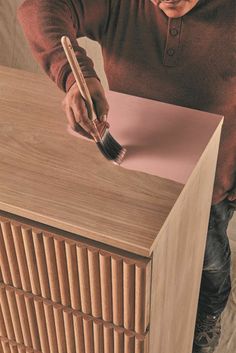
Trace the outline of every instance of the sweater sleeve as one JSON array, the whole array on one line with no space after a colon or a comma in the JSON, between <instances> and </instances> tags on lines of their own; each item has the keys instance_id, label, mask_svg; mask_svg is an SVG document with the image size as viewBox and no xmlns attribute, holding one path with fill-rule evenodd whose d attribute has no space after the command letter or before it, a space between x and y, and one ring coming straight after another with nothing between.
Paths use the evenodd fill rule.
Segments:
<instances>
[{"instance_id":1,"label":"sweater sleeve","mask_svg":"<svg viewBox=\"0 0 236 353\"><path fill-rule=\"evenodd\" d=\"M93 61L87 55L85 50L79 46L76 38L86 36L86 18L90 18L90 14L86 15L86 11L91 13L92 9L91 6L97 3L98 16L106 14L105 1L92 2L91 0L87 0L87 4L90 4L90 7L84 6L83 2L86 3L86 0L76 0L77 5L76 9L72 0L26 0L17 8L17 17L23 29L25 36L29 43L33 56L47 74L57 85L61 89L66 92L75 81L61 43L61 37L64 35L69 36L85 78L91 77L95 77L99 79L94 69ZM104 23L104 18L95 18L93 22L89 21L89 29L90 33L95 33L94 38L96 41L96 32L101 32L101 23Z\"/></svg>"}]
</instances>

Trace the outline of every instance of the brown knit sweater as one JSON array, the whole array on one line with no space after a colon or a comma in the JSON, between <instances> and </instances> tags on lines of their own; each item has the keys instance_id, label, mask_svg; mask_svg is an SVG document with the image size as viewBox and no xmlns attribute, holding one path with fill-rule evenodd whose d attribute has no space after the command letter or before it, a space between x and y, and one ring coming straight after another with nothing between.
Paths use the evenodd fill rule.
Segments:
<instances>
[{"instance_id":1,"label":"brown knit sweater","mask_svg":"<svg viewBox=\"0 0 236 353\"><path fill-rule=\"evenodd\" d=\"M60 42L61 35L66 35L70 37L85 77L96 76L91 59L87 57L85 50L78 46L76 38L86 36L100 43L104 60L104 66L110 89L116 91L210 112L225 115L222 131L213 193L212 204L218 203L229 195L236 183L236 27L236 0L200 0L192 10L183 17L170 19L156 6L149 0L25 0L18 10L18 17L35 58L58 87L67 92L74 80Z\"/></svg>"}]
</instances>

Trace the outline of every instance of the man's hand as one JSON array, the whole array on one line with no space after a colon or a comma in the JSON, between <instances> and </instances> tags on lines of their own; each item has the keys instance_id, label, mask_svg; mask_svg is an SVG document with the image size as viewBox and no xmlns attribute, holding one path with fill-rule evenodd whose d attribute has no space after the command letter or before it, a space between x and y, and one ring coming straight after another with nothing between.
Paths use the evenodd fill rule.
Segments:
<instances>
[{"instance_id":1,"label":"man's hand","mask_svg":"<svg viewBox=\"0 0 236 353\"><path fill-rule=\"evenodd\" d=\"M76 83L74 83L69 90L66 95L62 102L62 107L66 114L67 119L69 124L71 128L87 138L91 138L91 135L97 136L97 131L92 122L88 117L88 114L85 102L83 98L80 93L79 89ZM105 94L104 90L100 82L97 78L87 78L86 81L94 106L94 110L99 121L104 123L106 122L109 109L109 106ZM107 127L110 127L107 122Z\"/></svg>"}]
</instances>

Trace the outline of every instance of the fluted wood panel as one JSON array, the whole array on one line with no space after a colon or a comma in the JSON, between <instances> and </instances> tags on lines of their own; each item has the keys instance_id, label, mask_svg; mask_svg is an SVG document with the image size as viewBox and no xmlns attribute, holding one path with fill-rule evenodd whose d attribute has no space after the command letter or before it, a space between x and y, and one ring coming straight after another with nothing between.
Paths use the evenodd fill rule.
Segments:
<instances>
[{"instance_id":1,"label":"fluted wood panel","mask_svg":"<svg viewBox=\"0 0 236 353\"><path fill-rule=\"evenodd\" d=\"M68 353L148 353L148 332L143 335L137 333L93 317L62 305L32 294L26 293L22 290L1 283L0 286L2 315L1 326L1 338L3 343L3 349L8 350L11 342L20 346L28 348L27 352L31 350L44 353L60 353L58 352ZM35 340L30 328L33 318L33 323L37 325L37 333L39 344ZM34 309L34 318L28 314L26 307L27 305L26 300L30 301L31 305ZM19 301L21 297L21 305L16 305ZM9 338L9 326L11 331ZM8 334L4 338L3 334Z\"/></svg>"},{"instance_id":2,"label":"fluted wood panel","mask_svg":"<svg viewBox=\"0 0 236 353\"><path fill-rule=\"evenodd\" d=\"M29 347L25 347L25 346L16 342L5 337L0 337L0 353L44 353L38 350L34 350L34 349Z\"/></svg>"},{"instance_id":3,"label":"fluted wood panel","mask_svg":"<svg viewBox=\"0 0 236 353\"><path fill-rule=\"evenodd\" d=\"M49 299L70 308L114 324L141 334L145 333L149 322L149 308L151 260L146 258L139 261L127 257L123 257L70 239L64 239L56 234L52 234L35 228L31 228L18 222L0 216L1 248L1 266L4 270L3 282L17 288L30 292L43 298ZM16 303L11 302L12 306L8 308L11 313L15 312ZM40 303L38 303L36 313L40 316ZM45 323L41 323L42 332L44 332ZM22 336L18 335L18 341L22 342ZM49 350L48 346L44 350Z\"/></svg>"}]
</instances>

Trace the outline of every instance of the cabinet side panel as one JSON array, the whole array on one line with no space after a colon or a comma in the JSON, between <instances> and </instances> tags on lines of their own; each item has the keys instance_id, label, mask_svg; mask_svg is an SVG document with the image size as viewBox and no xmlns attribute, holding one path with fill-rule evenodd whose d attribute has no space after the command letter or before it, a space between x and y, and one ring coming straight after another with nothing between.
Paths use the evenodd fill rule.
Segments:
<instances>
[{"instance_id":1,"label":"cabinet side panel","mask_svg":"<svg viewBox=\"0 0 236 353\"><path fill-rule=\"evenodd\" d=\"M150 341L150 353L191 353L197 307L205 246L211 202L221 127L219 126L206 148L187 183L158 236L158 240L153 252L153 262L151 296Z\"/></svg>"}]
</instances>

